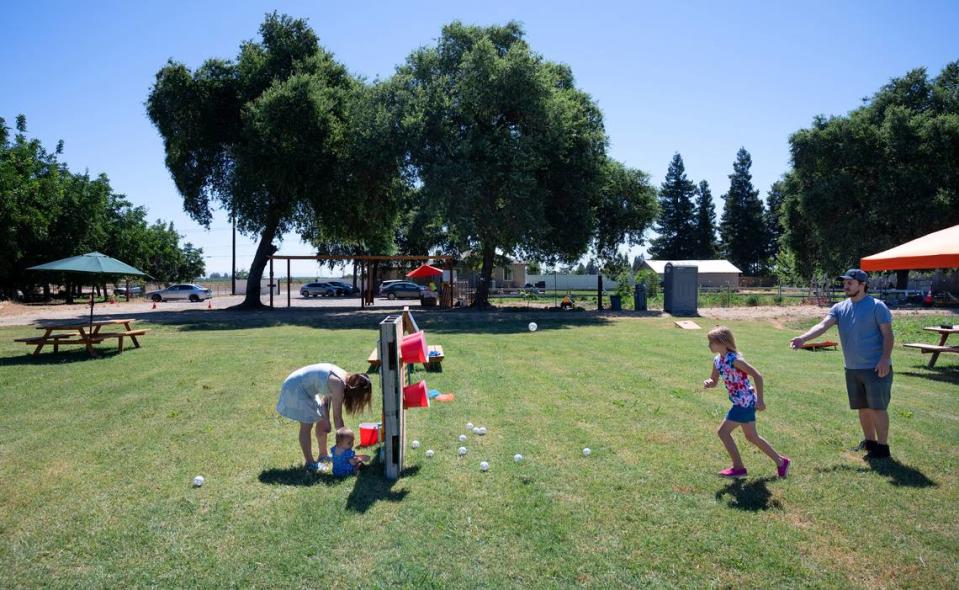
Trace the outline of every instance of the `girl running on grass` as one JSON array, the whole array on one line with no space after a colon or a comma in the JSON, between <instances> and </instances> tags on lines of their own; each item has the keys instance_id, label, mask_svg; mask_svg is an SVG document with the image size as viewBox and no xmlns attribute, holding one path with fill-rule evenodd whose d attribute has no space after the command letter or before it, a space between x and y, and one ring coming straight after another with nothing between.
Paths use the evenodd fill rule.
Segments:
<instances>
[{"instance_id":1,"label":"girl running on grass","mask_svg":"<svg viewBox=\"0 0 959 590\"><path fill-rule=\"evenodd\" d=\"M707 334L709 349L716 354L710 378L704 381L704 388L711 388L716 386L721 375L733 405L717 432L733 462L733 466L718 473L723 477L738 478L748 475L731 432L741 426L747 440L756 446L777 464L778 477L786 478L790 463L790 459L779 454L765 439L758 435L755 423L757 410L762 411L766 409L763 400L763 377L757 370L743 360L737 350L733 334L729 329L723 326L717 326ZM750 382L750 376L755 380L756 388Z\"/></svg>"}]
</instances>

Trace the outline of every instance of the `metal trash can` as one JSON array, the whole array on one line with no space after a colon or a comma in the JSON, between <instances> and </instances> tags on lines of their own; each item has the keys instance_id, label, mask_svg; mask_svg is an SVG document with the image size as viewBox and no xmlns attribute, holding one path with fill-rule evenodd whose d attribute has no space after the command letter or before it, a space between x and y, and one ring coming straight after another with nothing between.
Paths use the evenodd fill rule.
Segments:
<instances>
[{"instance_id":1,"label":"metal trash can","mask_svg":"<svg viewBox=\"0 0 959 590\"><path fill-rule=\"evenodd\" d=\"M634 290L634 309L637 311L647 311L647 301L646 297L647 293L646 285L642 283L636 283Z\"/></svg>"},{"instance_id":2,"label":"metal trash can","mask_svg":"<svg viewBox=\"0 0 959 590\"><path fill-rule=\"evenodd\" d=\"M614 294L610 296L610 311L622 311L622 296Z\"/></svg>"}]
</instances>

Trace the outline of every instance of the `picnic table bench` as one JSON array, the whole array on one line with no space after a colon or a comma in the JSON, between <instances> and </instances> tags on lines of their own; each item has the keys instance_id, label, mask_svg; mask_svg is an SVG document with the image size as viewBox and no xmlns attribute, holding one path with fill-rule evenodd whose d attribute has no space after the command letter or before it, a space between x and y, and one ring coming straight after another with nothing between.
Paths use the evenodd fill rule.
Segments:
<instances>
[{"instance_id":1,"label":"picnic table bench","mask_svg":"<svg viewBox=\"0 0 959 590\"><path fill-rule=\"evenodd\" d=\"M59 347L63 345L84 345L90 355L94 357L98 356L93 346L109 339L116 339L119 352L123 352L125 339L130 338L136 348L141 347L137 337L145 335L149 330L145 329L136 329L132 327L133 319L98 320L92 323L39 326L35 329L44 331L43 335L32 337L15 339L14 341L36 346L32 354L37 357L45 346L52 345L55 353L59 352ZM123 326L120 331L101 331L106 326Z\"/></svg>"},{"instance_id":2,"label":"picnic table bench","mask_svg":"<svg viewBox=\"0 0 959 590\"><path fill-rule=\"evenodd\" d=\"M948 327L944 326L925 327L924 330L940 334L940 339L938 344L915 343L905 343L903 347L919 349L924 354L932 354L928 367L930 368L934 367L941 353L959 353L959 346L946 346L946 342L950 334L959 334L959 326L953 325Z\"/></svg>"}]
</instances>

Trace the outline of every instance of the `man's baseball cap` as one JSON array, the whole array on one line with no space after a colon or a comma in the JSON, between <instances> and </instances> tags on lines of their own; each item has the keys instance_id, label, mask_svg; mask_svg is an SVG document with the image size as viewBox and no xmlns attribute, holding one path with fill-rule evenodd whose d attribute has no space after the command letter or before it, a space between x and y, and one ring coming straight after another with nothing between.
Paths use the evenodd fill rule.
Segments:
<instances>
[{"instance_id":1,"label":"man's baseball cap","mask_svg":"<svg viewBox=\"0 0 959 590\"><path fill-rule=\"evenodd\" d=\"M845 273L837 278L845 280L847 279L856 280L860 282L867 282L869 276L865 272L860 269L849 269Z\"/></svg>"}]
</instances>

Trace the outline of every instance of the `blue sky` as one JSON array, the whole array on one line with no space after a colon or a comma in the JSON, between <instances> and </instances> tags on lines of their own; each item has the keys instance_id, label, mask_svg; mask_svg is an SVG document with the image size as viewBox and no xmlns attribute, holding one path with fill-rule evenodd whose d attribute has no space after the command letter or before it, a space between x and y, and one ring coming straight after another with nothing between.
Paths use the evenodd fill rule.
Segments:
<instances>
[{"instance_id":1,"label":"blue sky","mask_svg":"<svg viewBox=\"0 0 959 590\"><path fill-rule=\"evenodd\" d=\"M106 172L115 190L148 209L150 219L172 220L185 239L205 249L208 272L230 270L230 232L226 217L218 214L208 232L188 218L166 169L161 139L145 116L144 101L157 71L169 57L195 68L209 57L233 58L242 40L253 39L265 13L273 10L308 19L321 41L350 70L369 79L388 77L413 49L434 43L443 24L455 20L484 25L516 20L524 25L531 46L549 60L570 64L580 87L592 95L603 111L612 157L649 173L658 186L675 151L682 153L691 180L709 180L719 210L737 148L743 146L752 153L754 184L763 193L789 167L788 137L818 114L845 114L893 77L924 65L934 76L946 63L959 58L956 24L959 20L959 2L921 2L845 1L788 3L760 2L460 2L448 1L364 2L36 2L8 2L1 12L5 24L0 53L0 114L11 127L17 114L26 114L30 133L52 149L59 138L65 141L64 159L74 171ZM238 239L238 267L248 268L255 248L254 241ZM281 244L281 254L311 254L311 249L291 235ZM294 274L315 274L316 266L305 262Z\"/></svg>"}]
</instances>

